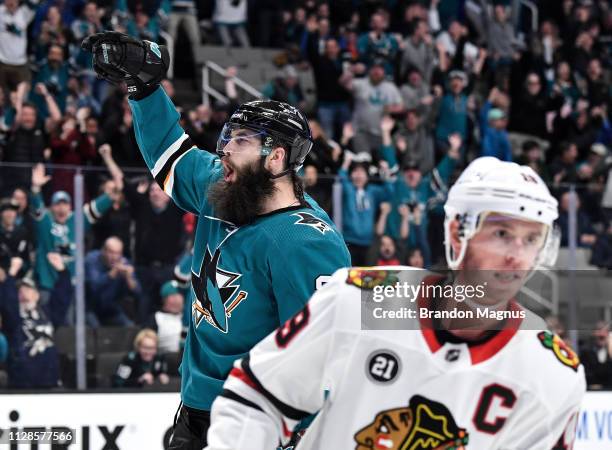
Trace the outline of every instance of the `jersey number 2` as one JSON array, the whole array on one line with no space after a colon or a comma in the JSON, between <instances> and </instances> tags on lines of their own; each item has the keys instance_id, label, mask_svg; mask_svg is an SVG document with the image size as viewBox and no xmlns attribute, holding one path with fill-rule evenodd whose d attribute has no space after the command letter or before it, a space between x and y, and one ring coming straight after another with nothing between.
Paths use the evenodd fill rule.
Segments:
<instances>
[{"instance_id":1,"label":"jersey number 2","mask_svg":"<svg viewBox=\"0 0 612 450\"><path fill-rule=\"evenodd\" d=\"M309 321L310 313L308 303L304 308L290 319L285 322L285 324L278 329L275 336L278 347L285 348L289 343L301 330L305 328Z\"/></svg>"}]
</instances>

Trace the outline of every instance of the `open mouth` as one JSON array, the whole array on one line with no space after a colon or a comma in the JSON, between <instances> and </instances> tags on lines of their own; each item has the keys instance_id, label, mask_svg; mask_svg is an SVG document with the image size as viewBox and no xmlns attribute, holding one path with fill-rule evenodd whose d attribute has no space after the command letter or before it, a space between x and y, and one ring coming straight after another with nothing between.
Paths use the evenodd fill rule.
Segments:
<instances>
[{"instance_id":1,"label":"open mouth","mask_svg":"<svg viewBox=\"0 0 612 450\"><path fill-rule=\"evenodd\" d=\"M224 181L227 182L231 182L235 181L235 171L228 163L224 162L223 161Z\"/></svg>"}]
</instances>

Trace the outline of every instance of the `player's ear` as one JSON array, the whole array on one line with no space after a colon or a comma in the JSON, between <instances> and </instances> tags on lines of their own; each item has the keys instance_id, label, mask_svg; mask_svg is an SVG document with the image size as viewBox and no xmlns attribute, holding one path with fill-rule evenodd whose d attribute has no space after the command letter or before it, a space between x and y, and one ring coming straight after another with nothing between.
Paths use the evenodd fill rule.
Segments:
<instances>
[{"instance_id":1,"label":"player's ear","mask_svg":"<svg viewBox=\"0 0 612 450\"><path fill-rule=\"evenodd\" d=\"M268 156L266 161L267 169L274 174L282 172L285 168L285 161L287 152L283 147L279 146L274 148Z\"/></svg>"}]
</instances>

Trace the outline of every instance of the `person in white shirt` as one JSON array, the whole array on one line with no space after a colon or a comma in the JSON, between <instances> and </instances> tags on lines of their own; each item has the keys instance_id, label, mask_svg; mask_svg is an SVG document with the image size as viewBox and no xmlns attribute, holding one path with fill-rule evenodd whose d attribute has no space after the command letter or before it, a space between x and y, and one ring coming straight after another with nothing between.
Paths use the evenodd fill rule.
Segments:
<instances>
[{"instance_id":1,"label":"person in white shirt","mask_svg":"<svg viewBox=\"0 0 612 450\"><path fill-rule=\"evenodd\" d=\"M31 77L31 73L27 64L27 28L29 24L33 19L35 14L35 6L29 2L20 5L20 0L5 0L0 7L0 86L7 94L7 91L14 91L19 84L24 81L30 81Z\"/></svg>"},{"instance_id":2,"label":"person in white shirt","mask_svg":"<svg viewBox=\"0 0 612 450\"><path fill-rule=\"evenodd\" d=\"M559 240L552 227L558 214L556 201L538 175L531 168L485 156L471 163L450 190L446 204L445 241L447 262L452 272L448 278L407 267L341 269L312 298L302 311L252 349L249 356L236 363L212 409L207 450L260 450L287 443L296 424L311 414L318 413L297 447L301 449L385 449L390 450L425 449L549 450L572 448L579 409L586 387L584 369L575 353L557 336L546 329L543 321L517 303L515 296L536 267L554 263ZM392 310L388 307L403 299L397 287L406 282L420 290L403 309ZM468 288L483 288L479 295L466 296ZM387 312L386 322L376 318L376 310ZM395 321L391 313L406 316ZM414 319L403 310L416 312Z\"/></svg>"}]
</instances>

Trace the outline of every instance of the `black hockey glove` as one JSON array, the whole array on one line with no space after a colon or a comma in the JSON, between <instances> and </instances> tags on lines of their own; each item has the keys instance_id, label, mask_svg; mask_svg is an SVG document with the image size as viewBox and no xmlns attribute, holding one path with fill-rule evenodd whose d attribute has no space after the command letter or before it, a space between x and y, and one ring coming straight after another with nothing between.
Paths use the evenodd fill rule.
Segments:
<instances>
[{"instance_id":1,"label":"black hockey glove","mask_svg":"<svg viewBox=\"0 0 612 450\"><path fill-rule=\"evenodd\" d=\"M145 97L154 91L165 76L169 66L169 55L166 47L149 41L137 39L123 33L111 31L107 31L89 36L83 40L81 45L83 49L93 54L93 68L99 76L114 84L125 82L128 88L128 92L132 98L137 100Z\"/></svg>"}]
</instances>

